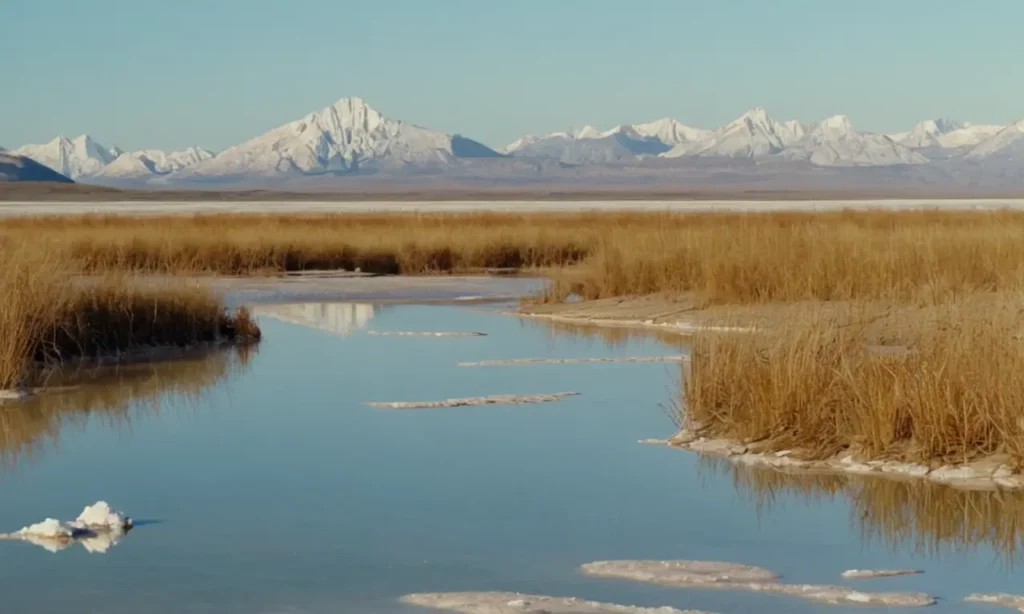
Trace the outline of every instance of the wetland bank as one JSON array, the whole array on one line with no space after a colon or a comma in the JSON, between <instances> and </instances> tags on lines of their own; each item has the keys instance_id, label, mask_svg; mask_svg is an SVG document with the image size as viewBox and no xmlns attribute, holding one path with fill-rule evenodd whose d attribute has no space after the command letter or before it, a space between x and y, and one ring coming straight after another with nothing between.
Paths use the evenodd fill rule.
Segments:
<instances>
[{"instance_id":1,"label":"wetland bank","mask_svg":"<svg viewBox=\"0 0 1024 614\"><path fill-rule=\"evenodd\" d=\"M844 212L821 214L706 215L628 214L341 216L197 216L162 220L162 236L132 218L23 219L0 222L5 247L33 238L83 292L112 275L139 291L186 292L211 297L211 313L233 316L227 305L316 299L320 304L255 306L252 315L263 335L258 352L193 395L174 388L135 400L110 411L83 411L55 384L31 400L56 404L54 413L4 406L9 458L0 486L14 504L0 513L1 526L14 528L102 497L141 518L160 517L168 522L138 528L107 554L77 563L81 576L65 579L82 590L113 567L126 572L138 591L99 590L112 611L132 611L154 595L183 609L205 607L242 612L259 605L299 611L415 612L402 595L445 595L452 611L530 611L499 597L495 610L465 603L468 595L551 595L572 607L670 606L682 611L842 612L851 605L824 605L775 593L637 584L581 575L587 564L602 561L731 561L768 569L787 586L847 586L854 594L895 593L942 597L935 609L978 612L963 597L1016 592L1021 538L1018 492L961 490L920 480L881 480L872 476L783 474L772 468L708 465L708 458L635 443L683 428L709 441L729 438L750 451L809 462L855 453L866 461L956 464L994 460L1016 475L1021 457L1018 328L1022 215L1010 212ZM21 545L8 543L0 552L3 574L25 584L11 599L24 609L40 605L30 577L50 568L40 549L17 568ZM550 279L546 292L522 304L478 301L522 295L522 278L477 278L463 285L457 274L511 269ZM334 280L336 293L305 276L300 289L280 273L339 267L361 270L361 276ZM541 404L435 407L442 400L531 397L576 392ZM374 284L392 284L390 273L418 275L402 302L376 302ZM204 595L202 605L142 577L153 566ZM850 570L924 570L920 576L843 581ZM573 327L578 320L646 324L651 330ZM426 403L424 411L379 411L366 403ZM504 314L517 309L559 320L521 320ZM471 298L454 304L414 305L407 301ZM48 610L63 611L59 595L47 596ZM126 338L150 346L135 328ZM302 528L287 520L303 508Z\"/></svg>"}]
</instances>

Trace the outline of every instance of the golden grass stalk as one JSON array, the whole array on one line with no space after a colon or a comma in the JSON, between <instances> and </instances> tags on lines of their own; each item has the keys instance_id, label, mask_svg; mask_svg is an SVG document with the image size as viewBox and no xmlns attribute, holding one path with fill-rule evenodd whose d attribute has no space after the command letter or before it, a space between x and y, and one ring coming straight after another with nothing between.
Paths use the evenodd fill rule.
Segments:
<instances>
[{"instance_id":1,"label":"golden grass stalk","mask_svg":"<svg viewBox=\"0 0 1024 614\"><path fill-rule=\"evenodd\" d=\"M926 316L895 313L888 317L911 320L902 324L906 347L896 352L882 352L872 345L871 326L877 326L858 311L841 317L819 311L796 313L776 330L761 334L700 336L694 342L690 371L684 382L686 418L710 436L759 442L770 450L799 449L811 457L826 457L848 448L868 457L920 461L966 462L981 456L1004 453L1019 467L1024 463L1024 377L1024 344L1020 342L1021 299L977 299L934 308ZM894 329L894 323L879 330Z\"/></svg>"},{"instance_id":2,"label":"golden grass stalk","mask_svg":"<svg viewBox=\"0 0 1024 614\"><path fill-rule=\"evenodd\" d=\"M0 239L26 241L65 253L79 271L137 270L158 273L207 272L226 274L344 268L383 273L425 274L466 271L483 268L556 268L552 299L575 293L587 299L627 295L691 292L712 303L754 303L776 301L873 299L918 303L946 302L976 291L1015 290L1024 287L1024 214L1017 212L940 212L847 211L823 213L682 214L648 213L259 215L247 214L179 216L97 216L24 218L0 220Z\"/></svg>"},{"instance_id":3,"label":"golden grass stalk","mask_svg":"<svg viewBox=\"0 0 1024 614\"><path fill-rule=\"evenodd\" d=\"M198 288L171 286L160 289L145 289L130 275L109 275L89 280L75 279L67 270L67 262L58 254L26 245L12 247L0 253L0 365L0 389L21 386L35 367L62 363L72 359L96 357L154 346L186 346L222 339L258 338L259 330L245 311L229 314L219 299Z\"/></svg>"}]
</instances>

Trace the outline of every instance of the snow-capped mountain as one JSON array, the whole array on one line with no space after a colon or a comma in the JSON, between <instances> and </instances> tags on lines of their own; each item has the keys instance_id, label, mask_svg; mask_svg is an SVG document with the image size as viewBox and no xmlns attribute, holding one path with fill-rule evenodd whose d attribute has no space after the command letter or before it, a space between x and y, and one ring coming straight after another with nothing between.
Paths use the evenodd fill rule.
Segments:
<instances>
[{"instance_id":1,"label":"snow-capped mountain","mask_svg":"<svg viewBox=\"0 0 1024 614\"><path fill-rule=\"evenodd\" d=\"M906 147L914 149L937 146L941 146L939 139L944 135L956 131L961 130L964 126L950 119L942 118L931 120L925 120L916 124L910 131L889 136L895 141Z\"/></svg>"},{"instance_id":2,"label":"snow-capped mountain","mask_svg":"<svg viewBox=\"0 0 1024 614\"><path fill-rule=\"evenodd\" d=\"M633 124L631 127L636 133L644 137L656 139L671 148L681 144L698 141L705 138L710 134L709 130L690 127L672 118L664 118L647 123Z\"/></svg>"},{"instance_id":3,"label":"snow-capped mountain","mask_svg":"<svg viewBox=\"0 0 1024 614\"><path fill-rule=\"evenodd\" d=\"M105 148L86 134L70 139L60 136L45 144L27 145L14 150L10 153L27 157L65 176L76 179L97 174L108 164L122 153L118 148Z\"/></svg>"},{"instance_id":4,"label":"snow-capped mountain","mask_svg":"<svg viewBox=\"0 0 1024 614\"><path fill-rule=\"evenodd\" d=\"M166 152L159 150L146 150L126 152L117 147L105 147L86 134L72 139L61 136L45 144L24 146L10 153L27 157L73 179L83 179L142 180L176 171L213 157L212 152L195 146L179 152Z\"/></svg>"},{"instance_id":5,"label":"snow-capped mountain","mask_svg":"<svg viewBox=\"0 0 1024 614\"><path fill-rule=\"evenodd\" d=\"M680 144L664 154L664 158L676 158L694 156L732 158L756 158L781 152L787 146L801 139L804 135L804 127L799 122L793 121L783 123L770 118L762 107L757 107L748 111L735 120L711 132L699 140Z\"/></svg>"},{"instance_id":6,"label":"snow-capped mountain","mask_svg":"<svg viewBox=\"0 0 1024 614\"><path fill-rule=\"evenodd\" d=\"M938 145L946 149L956 149L976 146L993 137L1006 126L994 125L965 123L962 128L948 132L937 137Z\"/></svg>"},{"instance_id":7,"label":"snow-capped mountain","mask_svg":"<svg viewBox=\"0 0 1024 614\"><path fill-rule=\"evenodd\" d=\"M642 135L631 126L625 125L603 132L599 132L589 126L578 132L557 133L543 137L525 137L506 149L513 155L519 157L546 158L554 159L566 164L604 164L636 161L640 156L661 154L671 148L656 137Z\"/></svg>"},{"instance_id":8,"label":"snow-capped mountain","mask_svg":"<svg viewBox=\"0 0 1024 614\"><path fill-rule=\"evenodd\" d=\"M0 182L49 182L72 183L71 179L29 158L12 154L0 148Z\"/></svg>"},{"instance_id":9,"label":"snow-capped mountain","mask_svg":"<svg viewBox=\"0 0 1024 614\"><path fill-rule=\"evenodd\" d=\"M747 181L751 176L770 177L784 185L815 181L878 181L959 182L964 185L1024 185L1024 120L1004 126L964 123L943 119L921 121L905 132L887 134L856 131L847 117L839 114L816 123L774 120L761 106L751 109L736 119L714 129L695 128L670 118L600 130L591 126L543 135L526 135L497 151L472 140L386 117L359 98L347 98L218 153L196 147L177 152L149 149L129 152L105 147L86 135L71 139L60 137L43 145L27 145L6 154L8 170L23 156L75 179L117 185L252 182L256 184L275 182L330 186L337 176L376 174L389 178L437 178L443 181L583 181L597 183L666 181L685 183Z\"/></svg>"},{"instance_id":10,"label":"snow-capped mountain","mask_svg":"<svg viewBox=\"0 0 1024 614\"><path fill-rule=\"evenodd\" d=\"M213 158L216 154L206 149L195 147L191 147L182 151L172 152L165 152L161 150L142 150L124 153L108 164L94 176L109 179L142 179L153 176L165 175L194 165Z\"/></svg>"},{"instance_id":11,"label":"snow-capped mountain","mask_svg":"<svg viewBox=\"0 0 1024 614\"><path fill-rule=\"evenodd\" d=\"M995 158L1021 160L1024 164L1024 119L1008 124L994 135L969 151L964 158L968 160L979 162Z\"/></svg>"},{"instance_id":12,"label":"snow-capped mountain","mask_svg":"<svg viewBox=\"0 0 1024 614\"><path fill-rule=\"evenodd\" d=\"M862 133L855 130L847 117L843 115L836 115L823 120L798 141L789 145L777 154L781 158L787 160L805 160L817 166L880 166L927 163L928 159L893 140L888 135L869 133Z\"/></svg>"},{"instance_id":13,"label":"snow-capped mountain","mask_svg":"<svg viewBox=\"0 0 1024 614\"><path fill-rule=\"evenodd\" d=\"M224 151L213 158L200 163L182 172L190 178L264 177L353 173L364 167L398 167L442 164L457 158L497 157L501 155L478 142L455 135L451 135L385 117L360 98L344 98L333 104Z\"/></svg>"},{"instance_id":14,"label":"snow-capped mountain","mask_svg":"<svg viewBox=\"0 0 1024 614\"><path fill-rule=\"evenodd\" d=\"M635 161L638 156L657 155L667 152L674 146L704 138L709 131L689 127L673 119L667 118L641 124L623 125L601 132L589 124L581 129L554 133L543 136L528 135L520 138L502 149L506 153L521 157L553 158L568 164L596 164Z\"/></svg>"}]
</instances>

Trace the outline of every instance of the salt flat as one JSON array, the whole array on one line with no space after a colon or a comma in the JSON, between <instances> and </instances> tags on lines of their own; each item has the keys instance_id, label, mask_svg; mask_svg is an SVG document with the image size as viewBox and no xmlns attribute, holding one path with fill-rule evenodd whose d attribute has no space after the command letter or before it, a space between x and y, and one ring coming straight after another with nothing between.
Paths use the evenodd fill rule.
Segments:
<instances>
[{"instance_id":1,"label":"salt flat","mask_svg":"<svg viewBox=\"0 0 1024 614\"><path fill-rule=\"evenodd\" d=\"M840 200L569 200L563 201L535 200L403 201L235 201L119 201L97 202L41 201L16 201L0 202L0 216L37 215L116 214L134 215L147 214L240 213L361 213L384 212L402 213L415 212L545 212L628 211L720 212L781 211L821 211L851 209L887 209L891 210L936 209L964 210L969 209L1024 209L1024 198L964 198L960 199L862 199Z\"/></svg>"}]
</instances>

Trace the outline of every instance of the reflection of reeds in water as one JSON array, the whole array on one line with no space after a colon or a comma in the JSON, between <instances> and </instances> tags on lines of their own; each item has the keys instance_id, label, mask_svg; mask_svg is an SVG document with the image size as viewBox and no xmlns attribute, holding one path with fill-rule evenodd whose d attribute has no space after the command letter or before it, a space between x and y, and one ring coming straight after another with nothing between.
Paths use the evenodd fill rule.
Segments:
<instances>
[{"instance_id":1,"label":"reflection of reeds in water","mask_svg":"<svg viewBox=\"0 0 1024 614\"><path fill-rule=\"evenodd\" d=\"M938 554L947 549L964 551L983 543L989 546L1012 563L1024 549L1024 494L1018 492L961 490L931 483L874 479L854 482L847 491L852 491L853 511L865 538L880 538L891 544L911 544L916 551Z\"/></svg>"},{"instance_id":2,"label":"reflection of reeds in water","mask_svg":"<svg viewBox=\"0 0 1024 614\"><path fill-rule=\"evenodd\" d=\"M194 404L205 391L247 364L255 350L251 345L222 350L209 350L199 353L189 353L167 360L96 367L83 367L51 374L42 392L23 401L0 406L0 464L10 466L37 453L48 445L56 445L62 430L68 427L79 427L93 419L103 420L111 426L127 425L140 409L157 413L169 397L184 398L188 404Z\"/></svg>"},{"instance_id":3,"label":"reflection of reeds in water","mask_svg":"<svg viewBox=\"0 0 1024 614\"><path fill-rule=\"evenodd\" d=\"M851 524L859 530L862 538L869 541L880 540L895 549L908 549L918 554L938 555L948 551L966 551L979 547L991 547L1006 564L1012 565L1024 550L1024 493L988 490L965 490L925 481L825 474L787 473L768 468L739 466L720 459L704 459L701 464L716 473L730 472L737 491L750 498L762 512L783 498L794 497L809 502L818 502L842 496L850 502Z\"/></svg>"}]
</instances>

